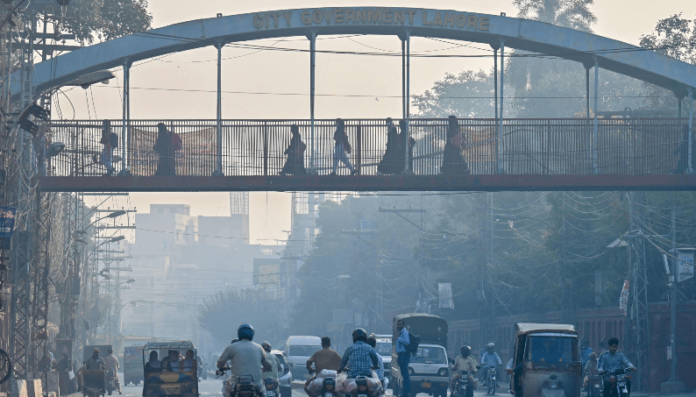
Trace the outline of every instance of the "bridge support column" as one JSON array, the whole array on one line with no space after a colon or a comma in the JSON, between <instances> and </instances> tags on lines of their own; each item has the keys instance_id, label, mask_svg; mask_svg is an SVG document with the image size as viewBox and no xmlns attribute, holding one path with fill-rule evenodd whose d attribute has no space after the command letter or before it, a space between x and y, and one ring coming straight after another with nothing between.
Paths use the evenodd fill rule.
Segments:
<instances>
[{"instance_id":1,"label":"bridge support column","mask_svg":"<svg viewBox=\"0 0 696 397\"><path fill-rule=\"evenodd\" d=\"M693 165L692 161L693 157L693 121L694 99L693 88L689 86L688 90L689 102L689 111L688 134L688 166L687 173L691 174L694 173Z\"/></svg>"},{"instance_id":2,"label":"bridge support column","mask_svg":"<svg viewBox=\"0 0 696 397\"><path fill-rule=\"evenodd\" d=\"M405 120L407 117L407 110L406 87L406 41L404 37L400 37L401 41L402 57L402 118Z\"/></svg>"},{"instance_id":3,"label":"bridge support column","mask_svg":"<svg viewBox=\"0 0 696 397\"><path fill-rule=\"evenodd\" d=\"M590 116L590 68L593 66L586 64L584 64L585 68L585 72L586 94L586 117L589 122Z\"/></svg>"},{"instance_id":4,"label":"bridge support column","mask_svg":"<svg viewBox=\"0 0 696 397\"><path fill-rule=\"evenodd\" d=\"M504 117L504 72L505 68L504 61L504 53L505 49L503 39L500 42L501 59L500 86L500 104L499 127L497 133L497 148L496 152L497 168L497 173L499 174L504 173L503 167L502 154L503 121Z\"/></svg>"},{"instance_id":5,"label":"bridge support column","mask_svg":"<svg viewBox=\"0 0 696 397\"><path fill-rule=\"evenodd\" d=\"M315 85L316 81L315 77L316 73L316 32L314 31L309 35L307 36L310 41L310 120L310 155L309 174L316 174L315 161Z\"/></svg>"},{"instance_id":6,"label":"bridge support column","mask_svg":"<svg viewBox=\"0 0 696 397\"><path fill-rule=\"evenodd\" d=\"M129 59L125 58L123 66L123 119L121 143L122 155L122 168L118 176L130 176L130 173L128 157L130 144L129 137L130 109L130 69L132 64Z\"/></svg>"},{"instance_id":7,"label":"bridge support column","mask_svg":"<svg viewBox=\"0 0 696 397\"><path fill-rule=\"evenodd\" d=\"M595 78L594 107L594 118L593 129L592 148L593 174L599 174L598 161L598 99L599 81L598 83L599 75L598 58L594 57Z\"/></svg>"},{"instance_id":8,"label":"bridge support column","mask_svg":"<svg viewBox=\"0 0 696 397\"><path fill-rule=\"evenodd\" d=\"M406 130L404 133L405 163L404 174L411 174L412 170L410 169L409 152L410 124L410 31L406 31L406 41L405 39L406 52L405 95L404 107L405 115Z\"/></svg>"},{"instance_id":9,"label":"bridge support column","mask_svg":"<svg viewBox=\"0 0 696 397\"><path fill-rule=\"evenodd\" d=\"M223 176L222 165L222 80L222 49L225 45L221 43L216 43L215 47L217 50L217 120L217 126L216 136L217 140L216 145L216 167L213 173L213 176Z\"/></svg>"}]
</instances>

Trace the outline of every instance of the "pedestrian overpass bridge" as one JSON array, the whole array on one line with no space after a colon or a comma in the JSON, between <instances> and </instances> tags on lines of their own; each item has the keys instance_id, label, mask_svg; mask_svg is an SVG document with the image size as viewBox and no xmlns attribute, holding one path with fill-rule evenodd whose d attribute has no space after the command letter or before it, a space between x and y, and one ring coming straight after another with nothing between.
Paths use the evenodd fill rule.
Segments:
<instances>
[{"instance_id":1,"label":"pedestrian overpass bridge","mask_svg":"<svg viewBox=\"0 0 696 397\"><path fill-rule=\"evenodd\" d=\"M466 143L463 154L470 171L467 175L441 175L448 122L440 119L410 119L410 135L415 141L410 171L396 175L378 175L376 168L386 152L387 128L383 120L346 120L346 130L352 150L349 159L360 174L351 177L347 167L340 167L337 175L332 177L335 122L331 120L315 120L315 153L313 161L309 149L304 159L308 175L279 175L288 156L284 153L291 140L290 125L297 125L305 141L311 127L310 120L222 120L222 140L219 148L217 120L130 121L129 176L103 176L106 167L93 159L103 151L100 142L103 128L102 121L53 121L51 127L53 140L66 143L66 150L47 160L46 175L39 177L41 190L47 191L113 192L120 191L364 191L426 190L454 191L551 190L690 190L696 188L696 175L687 174L678 149L683 143L682 127L686 120L672 119L599 119L596 162L592 148L593 121L586 119L506 119L503 127L501 145L498 145L498 119L459 119L460 131ZM154 149L158 133L157 123L164 123L167 129L181 136L181 149L174 154L175 175L155 176L160 156ZM114 164L117 170L123 159L117 150ZM215 174L221 164L221 177ZM111 127L117 134L120 127ZM672 174L676 168L681 174Z\"/></svg>"},{"instance_id":2,"label":"pedestrian overpass bridge","mask_svg":"<svg viewBox=\"0 0 696 397\"><path fill-rule=\"evenodd\" d=\"M181 23L109 41L61 55L36 65L34 69L14 73L8 86L13 98L25 106L40 96L95 71L123 66L123 119L110 121L110 129L121 137L115 165L122 177L102 177L105 168L92 160L101 150L102 121L52 121L45 131L52 142L63 142L67 148L60 155L46 160L46 167L34 167L44 174L36 177L44 191L128 191L329 190L362 191L389 190L690 190L696 186L693 163L686 146L693 146L693 98L696 85L696 67L658 53L601 36L535 21L461 11L390 7L346 7L284 10L225 16ZM407 122L409 136L415 140L412 168L400 175L377 175L377 165L386 151L387 130L383 120L347 120L347 133L354 150L350 158L360 172L358 176L328 175L332 169L334 121L317 119L314 112L317 62L316 39L319 35L361 34L398 36L402 43L402 118ZM458 123L468 146L462 151L471 171L465 175L440 175L447 127L446 120L415 119L409 114L410 82L410 37L427 37L483 43L491 46L495 78L490 119L460 119ZM305 120L223 120L221 101L221 48L228 43L292 36L307 37L310 105ZM133 63L163 55L204 47L215 47L218 51L218 114L216 120L134 120L130 118L130 70ZM507 119L503 108L506 47L579 62L585 66L586 85L577 89L586 95L586 113L595 119ZM680 99L689 98L689 118L671 119L598 119L599 69L614 71L670 90ZM153 149L159 121L182 138L182 148L173 156L175 175L155 176L158 155ZM308 175L280 176L293 124L297 124L307 147L305 159ZM594 99L590 98L590 69L594 75Z\"/></svg>"}]
</instances>

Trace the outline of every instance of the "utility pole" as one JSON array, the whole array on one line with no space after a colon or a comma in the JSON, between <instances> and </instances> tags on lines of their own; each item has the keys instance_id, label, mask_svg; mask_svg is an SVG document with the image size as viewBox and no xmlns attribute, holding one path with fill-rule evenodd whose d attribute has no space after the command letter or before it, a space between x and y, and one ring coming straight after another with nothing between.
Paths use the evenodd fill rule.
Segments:
<instances>
[{"instance_id":1,"label":"utility pole","mask_svg":"<svg viewBox=\"0 0 696 397\"><path fill-rule=\"evenodd\" d=\"M667 382L661 384L661 393L673 393L685 391L685 384L679 381L676 374L677 363L676 334L677 291L678 273L678 253L676 247L676 206L673 193L670 193L671 203L671 254L672 258L671 275L669 276L670 288L670 348L671 354L670 377Z\"/></svg>"}]
</instances>

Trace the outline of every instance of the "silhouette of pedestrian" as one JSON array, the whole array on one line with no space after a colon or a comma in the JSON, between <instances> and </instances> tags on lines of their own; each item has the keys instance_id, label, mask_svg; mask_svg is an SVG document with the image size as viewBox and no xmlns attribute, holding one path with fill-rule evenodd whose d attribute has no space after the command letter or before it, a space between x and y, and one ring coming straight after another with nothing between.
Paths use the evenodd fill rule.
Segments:
<instances>
[{"instance_id":1,"label":"silhouette of pedestrian","mask_svg":"<svg viewBox=\"0 0 696 397\"><path fill-rule=\"evenodd\" d=\"M158 129L158 135L153 149L159 155L155 176L176 176L175 152L181 149L181 138L176 134L167 130L166 126L162 122L157 125Z\"/></svg>"},{"instance_id":2,"label":"silhouette of pedestrian","mask_svg":"<svg viewBox=\"0 0 696 397\"><path fill-rule=\"evenodd\" d=\"M290 144L284 152L287 156L286 162L279 175L306 175L306 170L304 164L304 155L306 148L306 144L302 141L298 125L292 125L291 130L292 136Z\"/></svg>"},{"instance_id":3,"label":"silhouette of pedestrian","mask_svg":"<svg viewBox=\"0 0 696 397\"><path fill-rule=\"evenodd\" d=\"M672 174L683 174L687 170L688 166L689 140L689 126L685 124L682 128L682 139L677 149L673 153L678 156L676 168L672 170ZM692 162L696 160L696 156L694 156L696 147L696 142L692 144Z\"/></svg>"},{"instance_id":4,"label":"silhouette of pedestrian","mask_svg":"<svg viewBox=\"0 0 696 397\"><path fill-rule=\"evenodd\" d=\"M466 140L460 130L456 116L451 115L448 120L447 139L444 151L444 156L443 163L441 167L441 173L447 175L463 175L469 173L469 168L461 152L466 148Z\"/></svg>"},{"instance_id":5,"label":"silhouette of pedestrian","mask_svg":"<svg viewBox=\"0 0 696 397\"><path fill-rule=\"evenodd\" d=\"M413 170L413 149L416 143L415 139L409 137L407 140L408 132L408 128L406 120L399 120L399 127L401 132L399 135L400 148L399 149L401 154L400 158L402 159L401 164L403 165L404 152L403 142L407 141L408 147L408 169L411 173ZM402 165L401 170L403 170L403 166Z\"/></svg>"},{"instance_id":6,"label":"silhouette of pedestrian","mask_svg":"<svg viewBox=\"0 0 696 397\"><path fill-rule=\"evenodd\" d=\"M386 122L387 128L387 137L386 150L377 168L378 174L385 175L396 174L403 170L403 167L399 167L399 158L404 157L404 152L400 151L399 136L396 128L391 118L387 118Z\"/></svg>"},{"instance_id":7,"label":"silhouette of pedestrian","mask_svg":"<svg viewBox=\"0 0 696 397\"><path fill-rule=\"evenodd\" d=\"M339 161L344 163L351 171L351 175L355 175L357 172L351 164L348 158L348 153L350 155L351 149L345 129L345 122L339 118L336 121L336 130L333 138L335 141L333 164L333 172L329 175L336 175L338 165Z\"/></svg>"}]
</instances>

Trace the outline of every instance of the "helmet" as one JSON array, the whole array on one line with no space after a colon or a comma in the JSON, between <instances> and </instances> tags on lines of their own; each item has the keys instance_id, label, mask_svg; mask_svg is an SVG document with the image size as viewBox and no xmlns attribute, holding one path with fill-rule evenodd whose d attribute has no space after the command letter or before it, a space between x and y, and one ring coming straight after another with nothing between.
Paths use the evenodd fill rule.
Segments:
<instances>
[{"instance_id":1,"label":"helmet","mask_svg":"<svg viewBox=\"0 0 696 397\"><path fill-rule=\"evenodd\" d=\"M492 343L488 343L486 347L487 349L493 351L495 347L494 343L490 342Z\"/></svg>"},{"instance_id":2,"label":"helmet","mask_svg":"<svg viewBox=\"0 0 696 397\"><path fill-rule=\"evenodd\" d=\"M467 357L470 355L471 351L471 350L470 346L467 345L463 345L460 350L461 353L463 357Z\"/></svg>"},{"instance_id":3,"label":"helmet","mask_svg":"<svg viewBox=\"0 0 696 397\"><path fill-rule=\"evenodd\" d=\"M261 345L263 349L267 352L270 352L272 350L272 346L271 345L268 341L263 341Z\"/></svg>"},{"instance_id":4,"label":"helmet","mask_svg":"<svg viewBox=\"0 0 696 397\"><path fill-rule=\"evenodd\" d=\"M254 328L249 324L244 323L240 325L237 332L238 337L240 340L245 339L249 339L247 340L252 341L254 336Z\"/></svg>"},{"instance_id":5,"label":"helmet","mask_svg":"<svg viewBox=\"0 0 696 397\"><path fill-rule=\"evenodd\" d=\"M353 340L354 343L358 341L366 342L367 338L367 334L365 330L361 328L358 328L354 330L352 334Z\"/></svg>"}]
</instances>

